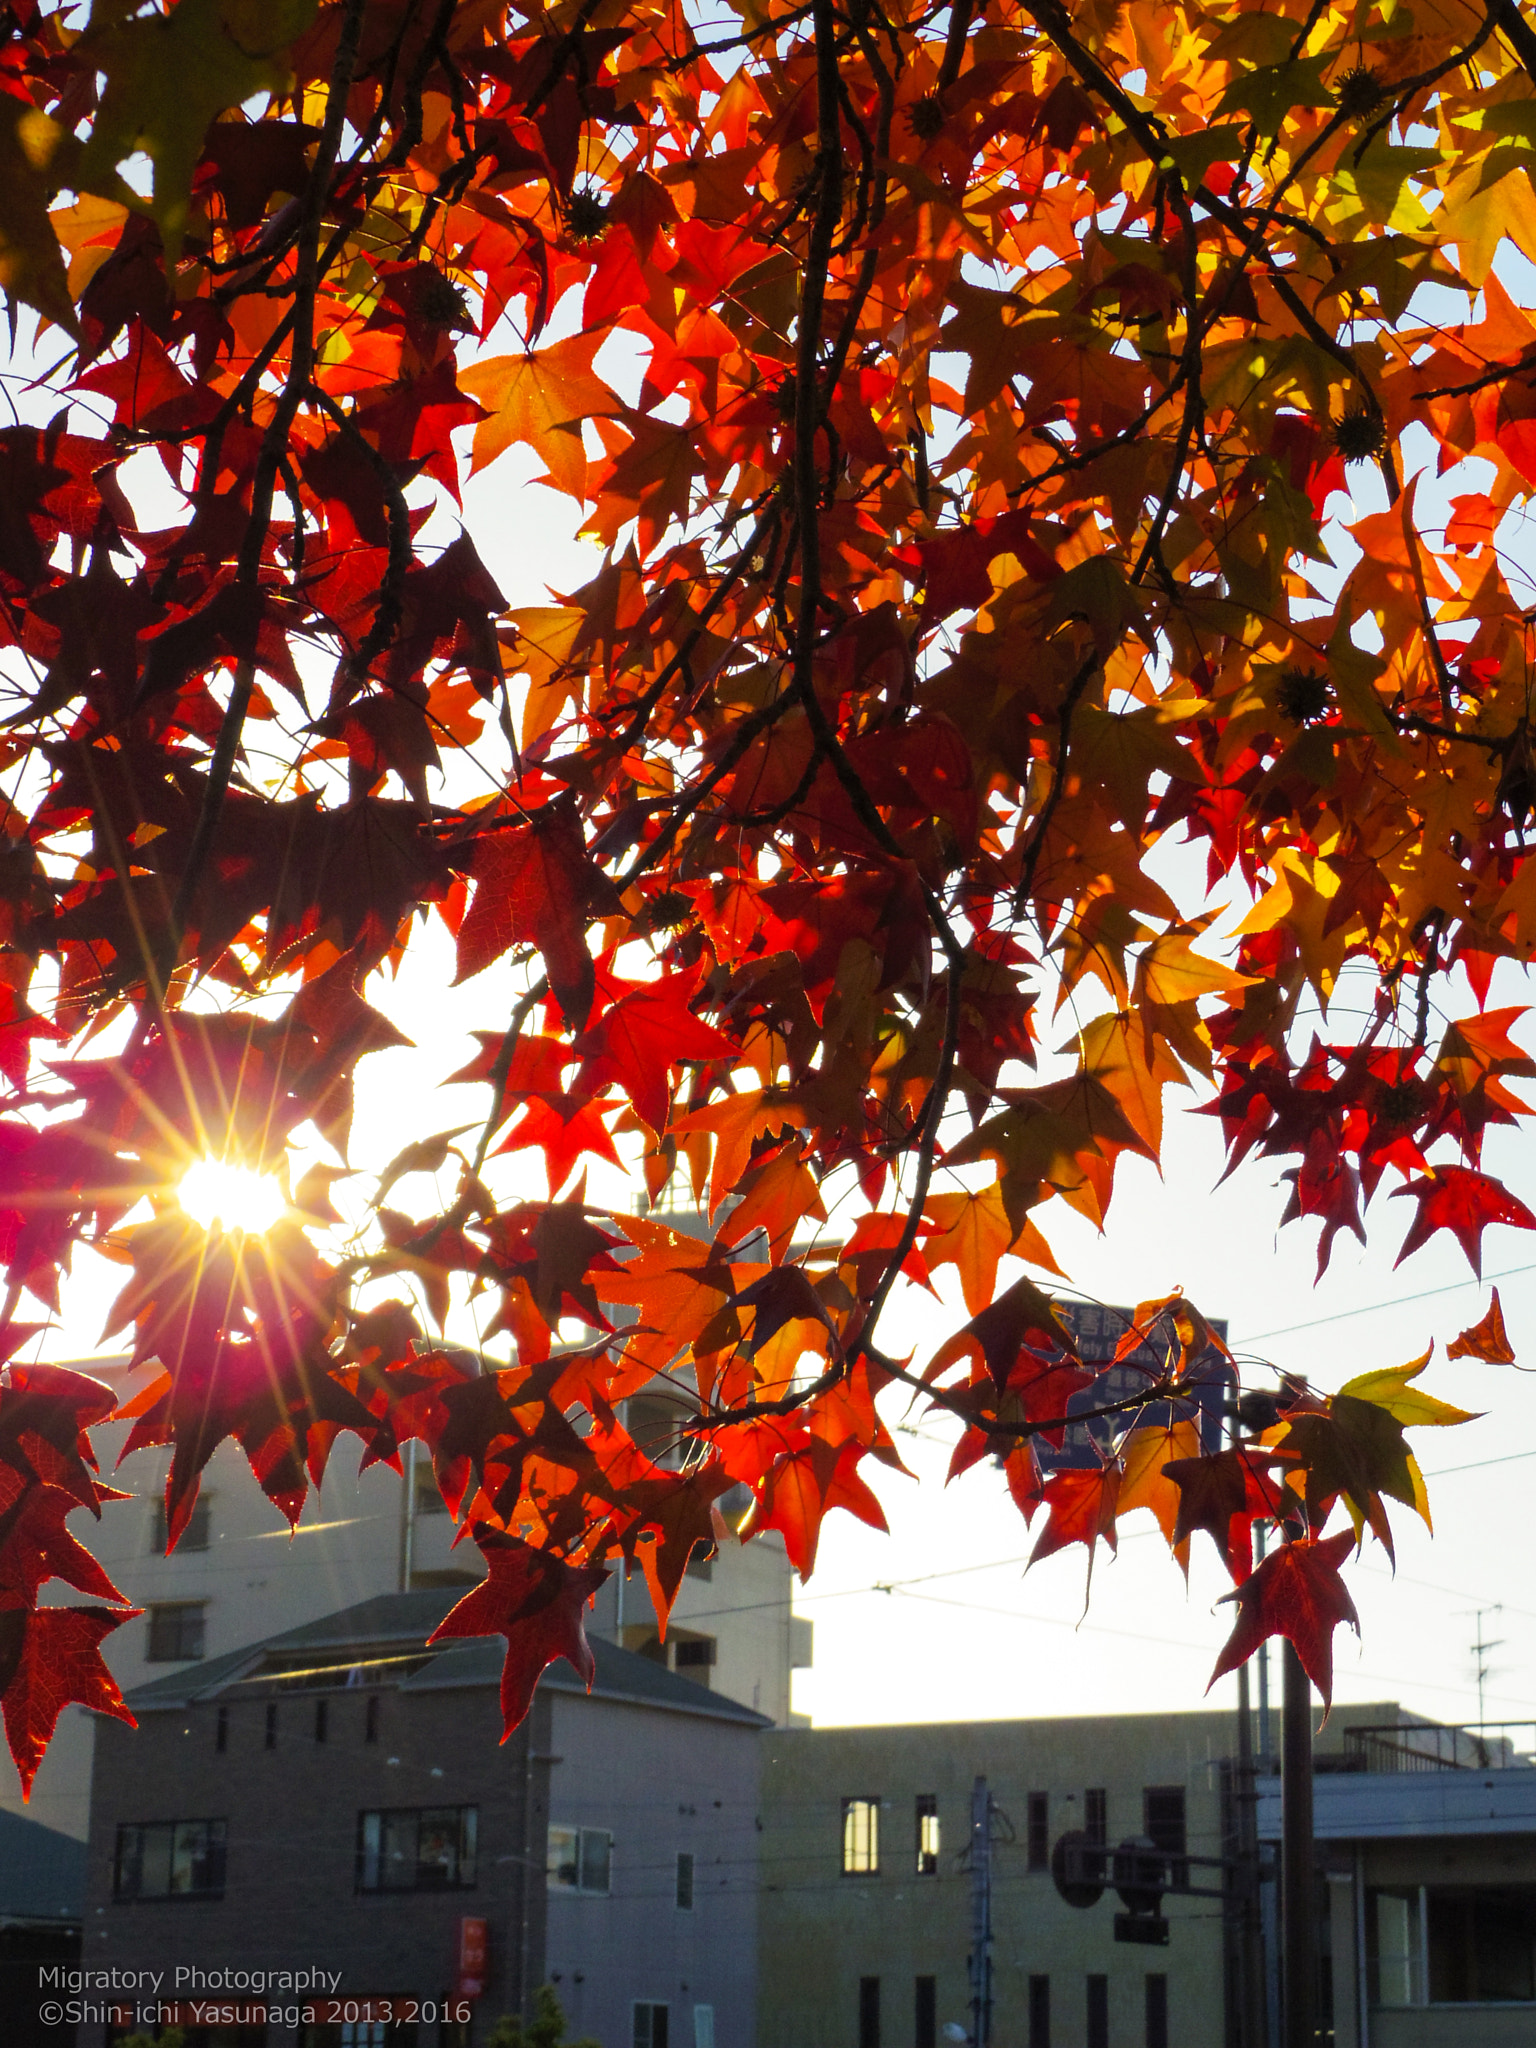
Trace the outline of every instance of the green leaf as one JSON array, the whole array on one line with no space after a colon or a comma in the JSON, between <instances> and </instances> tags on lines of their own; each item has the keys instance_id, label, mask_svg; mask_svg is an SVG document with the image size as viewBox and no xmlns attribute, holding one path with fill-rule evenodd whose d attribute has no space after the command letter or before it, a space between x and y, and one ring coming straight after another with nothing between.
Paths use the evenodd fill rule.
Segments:
<instances>
[{"instance_id":1,"label":"green leaf","mask_svg":"<svg viewBox=\"0 0 1536 2048\"><path fill-rule=\"evenodd\" d=\"M78 331L61 248L47 212L48 203L71 174L78 149L76 139L30 102L6 95L0 98L0 283L12 301L24 302L76 336Z\"/></svg>"},{"instance_id":2,"label":"green leaf","mask_svg":"<svg viewBox=\"0 0 1536 2048\"><path fill-rule=\"evenodd\" d=\"M1249 112L1262 135L1276 135L1287 113L1298 107L1333 107L1334 94L1323 82L1322 73L1335 59L1326 54L1259 68L1233 79L1214 110L1214 118L1235 112Z\"/></svg>"},{"instance_id":3,"label":"green leaf","mask_svg":"<svg viewBox=\"0 0 1536 2048\"><path fill-rule=\"evenodd\" d=\"M77 172L80 188L120 200L124 194L117 166L141 151L152 161L154 182L147 210L159 226L168 268L176 262L185 229L191 183L208 127L217 115L264 90L283 90L290 77L284 54L313 17L317 0L181 0L168 16L136 14L137 0L96 0L80 47L108 82Z\"/></svg>"},{"instance_id":4,"label":"green leaf","mask_svg":"<svg viewBox=\"0 0 1536 2048\"><path fill-rule=\"evenodd\" d=\"M1380 1407L1405 1426L1449 1426L1478 1419L1477 1415L1436 1398L1408 1384L1422 1374L1434 1350L1432 1345L1421 1357L1400 1367L1373 1371L1356 1377L1339 1389L1339 1395Z\"/></svg>"}]
</instances>

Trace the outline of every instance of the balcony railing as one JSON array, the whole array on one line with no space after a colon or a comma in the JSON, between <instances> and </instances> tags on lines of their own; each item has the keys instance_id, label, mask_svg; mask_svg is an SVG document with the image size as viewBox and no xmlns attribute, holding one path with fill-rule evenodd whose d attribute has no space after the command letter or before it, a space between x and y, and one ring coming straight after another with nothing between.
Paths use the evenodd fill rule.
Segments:
<instances>
[{"instance_id":1,"label":"balcony railing","mask_svg":"<svg viewBox=\"0 0 1536 2048\"><path fill-rule=\"evenodd\" d=\"M1459 1726L1398 1724L1352 1727L1344 1730L1345 1769L1389 1774L1522 1768L1536 1768L1536 1721L1472 1724Z\"/></svg>"}]
</instances>

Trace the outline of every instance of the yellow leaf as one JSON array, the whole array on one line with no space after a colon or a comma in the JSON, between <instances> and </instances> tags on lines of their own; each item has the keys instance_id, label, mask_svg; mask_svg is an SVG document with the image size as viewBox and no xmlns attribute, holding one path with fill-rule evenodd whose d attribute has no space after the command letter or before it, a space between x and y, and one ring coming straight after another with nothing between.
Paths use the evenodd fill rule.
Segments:
<instances>
[{"instance_id":1,"label":"yellow leaf","mask_svg":"<svg viewBox=\"0 0 1536 2048\"><path fill-rule=\"evenodd\" d=\"M472 457L474 471L484 468L516 441L532 445L559 486L577 495L585 485L585 459L580 424L587 417L618 412L620 402L592 368L592 360L604 337L598 334L576 335L533 353L495 358L472 366L460 374L459 384L491 411L475 428Z\"/></svg>"},{"instance_id":2,"label":"yellow leaf","mask_svg":"<svg viewBox=\"0 0 1536 2048\"><path fill-rule=\"evenodd\" d=\"M1440 1400L1407 1384L1422 1373L1434 1351L1433 1344L1417 1359L1401 1367L1374 1371L1356 1377L1337 1390L1339 1394L1382 1407L1404 1426L1448 1426L1478 1419L1477 1415Z\"/></svg>"}]
</instances>

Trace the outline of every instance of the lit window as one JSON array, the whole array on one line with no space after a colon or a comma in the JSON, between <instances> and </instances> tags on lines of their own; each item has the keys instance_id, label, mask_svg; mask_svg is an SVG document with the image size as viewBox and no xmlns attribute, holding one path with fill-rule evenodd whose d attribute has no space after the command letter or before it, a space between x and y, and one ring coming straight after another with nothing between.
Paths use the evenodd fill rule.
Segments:
<instances>
[{"instance_id":1,"label":"lit window","mask_svg":"<svg viewBox=\"0 0 1536 2048\"><path fill-rule=\"evenodd\" d=\"M855 1797L842 1800L842 1872L849 1875L876 1875L879 1869L879 1801L873 1797Z\"/></svg>"},{"instance_id":2,"label":"lit window","mask_svg":"<svg viewBox=\"0 0 1536 2048\"><path fill-rule=\"evenodd\" d=\"M612 1836L611 1831L551 1824L547 1839L547 1881L550 1889L605 1896L611 1892L612 1870Z\"/></svg>"},{"instance_id":3,"label":"lit window","mask_svg":"<svg viewBox=\"0 0 1536 2048\"><path fill-rule=\"evenodd\" d=\"M221 1819L118 1825L112 1894L118 1901L223 1897L225 1872L226 1820Z\"/></svg>"},{"instance_id":4,"label":"lit window","mask_svg":"<svg viewBox=\"0 0 1536 2048\"><path fill-rule=\"evenodd\" d=\"M940 1827L936 1794L919 1794L916 1798L916 1868L918 1876L938 1874L940 1849Z\"/></svg>"},{"instance_id":5,"label":"lit window","mask_svg":"<svg viewBox=\"0 0 1536 2048\"><path fill-rule=\"evenodd\" d=\"M365 1892L423 1891L467 1888L475 1884L478 1808L470 1807L366 1811L359 1815L356 1872L356 1889Z\"/></svg>"}]
</instances>

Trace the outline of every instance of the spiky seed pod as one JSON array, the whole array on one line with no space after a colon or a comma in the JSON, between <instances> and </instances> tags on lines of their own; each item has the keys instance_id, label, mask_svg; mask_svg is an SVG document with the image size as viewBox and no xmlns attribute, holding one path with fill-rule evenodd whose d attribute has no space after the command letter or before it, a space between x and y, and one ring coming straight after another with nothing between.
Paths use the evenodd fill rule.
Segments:
<instances>
[{"instance_id":1,"label":"spiky seed pod","mask_svg":"<svg viewBox=\"0 0 1536 2048\"><path fill-rule=\"evenodd\" d=\"M1296 725L1303 726L1327 716L1332 708L1333 701L1329 679L1324 672L1299 667L1286 670L1281 677L1277 695L1278 706L1283 716Z\"/></svg>"},{"instance_id":2,"label":"spiky seed pod","mask_svg":"<svg viewBox=\"0 0 1536 2048\"><path fill-rule=\"evenodd\" d=\"M939 94L929 93L912 104L907 111L907 119L912 134L922 142L933 141L942 131L945 124L945 114Z\"/></svg>"},{"instance_id":3,"label":"spiky seed pod","mask_svg":"<svg viewBox=\"0 0 1536 2048\"><path fill-rule=\"evenodd\" d=\"M1380 413L1362 406L1349 408L1333 425L1333 436L1336 448L1346 463L1375 459L1383 453L1387 444L1386 424Z\"/></svg>"},{"instance_id":4,"label":"spiky seed pod","mask_svg":"<svg viewBox=\"0 0 1536 2048\"><path fill-rule=\"evenodd\" d=\"M1363 64L1357 64L1341 76L1335 89L1336 103L1340 111L1354 119L1361 119L1375 112L1386 96L1386 87L1378 73Z\"/></svg>"},{"instance_id":5,"label":"spiky seed pod","mask_svg":"<svg viewBox=\"0 0 1536 2048\"><path fill-rule=\"evenodd\" d=\"M668 890L660 893L646 905L643 915L644 927L651 932L675 930L692 922L695 914L692 900L680 891Z\"/></svg>"},{"instance_id":6,"label":"spiky seed pod","mask_svg":"<svg viewBox=\"0 0 1536 2048\"><path fill-rule=\"evenodd\" d=\"M1426 1108L1424 1090L1419 1081L1410 1076L1381 1088L1378 1098L1379 1112L1382 1121L1389 1125L1411 1129L1423 1121Z\"/></svg>"},{"instance_id":7,"label":"spiky seed pod","mask_svg":"<svg viewBox=\"0 0 1536 2048\"><path fill-rule=\"evenodd\" d=\"M580 191L572 194L566 208L566 223L571 236L578 241L592 241L600 238L606 230L608 215L607 207L597 194L591 191Z\"/></svg>"},{"instance_id":8,"label":"spiky seed pod","mask_svg":"<svg viewBox=\"0 0 1536 2048\"><path fill-rule=\"evenodd\" d=\"M772 400L781 418L788 421L795 417L797 394L797 380L795 374L785 374L771 391Z\"/></svg>"},{"instance_id":9,"label":"spiky seed pod","mask_svg":"<svg viewBox=\"0 0 1536 2048\"><path fill-rule=\"evenodd\" d=\"M416 300L417 308L423 320L437 327L463 332L472 331L473 325L463 291L433 266L422 265L416 275L417 283Z\"/></svg>"}]
</instances>

